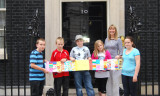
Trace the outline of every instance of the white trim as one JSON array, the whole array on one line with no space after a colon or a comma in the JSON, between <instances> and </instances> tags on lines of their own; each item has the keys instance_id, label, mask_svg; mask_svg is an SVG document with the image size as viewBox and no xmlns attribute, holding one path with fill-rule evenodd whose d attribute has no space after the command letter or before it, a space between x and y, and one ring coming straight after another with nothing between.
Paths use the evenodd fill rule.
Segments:
<instances>
[{"instance_id":1,"label":"white trim","mask_svg":"<svg viewBox=\"0 0 160 96\"><path fill-rule=\"evenodd\" d=\"M54 57L54 59L57 54L57 52L55 52Z\"/></svg>"},{"instance_id":2,"label":"white trim","mask_svg":"<svg viewBox=\"0 0 160 96\"><path fill-rule=\"evenodd\" d=\"M60 30L60 35L62 38L62 1L60 0L59 5L60 3L60 28L59 26Z\"/></svg>"},{"instance_id":3,"label":"white trim","mask_svg":"<svg viewBox=\"0 0 160 96\"><path fill-rule=\"evenodd\" d=\"M107 10L106 14L107 18L107 23L106 21L107 25L106 27L106 31L108 34L107 29L108 28L110 23L110 18L109 20L110 16L110 0L105 1L107 2Z\"/></svg>"},{"instance_id":4,"label":"white trim","mask_svg":"<svg viewBox=\"0 0 160 96\"><path fill-rule=\"evenodd\" d=\"M5 59L4 56L4 48L0 48L0 60L7 59L8 59L7 50L6 51L6 55L5 53L6 57Z\"/></svg>"},{"instance_id":5,"label":"white trim","mask_svg":"<svg viewBox=\"0 0 160 96\"><path fill-rule=\"evenodd\" d=\"M0 11L6 11L6 8L0 8Z\"/></svg>"},{"instance_id":6,"label":"white trim","mask_svg":"<svg viewBox=\"0 0 160 96\"><path fill-rule=\"evenodd\" d=\"M66 54L67 57L69 55L65 52L63 52Z\"/></svg>"}]
</instances>

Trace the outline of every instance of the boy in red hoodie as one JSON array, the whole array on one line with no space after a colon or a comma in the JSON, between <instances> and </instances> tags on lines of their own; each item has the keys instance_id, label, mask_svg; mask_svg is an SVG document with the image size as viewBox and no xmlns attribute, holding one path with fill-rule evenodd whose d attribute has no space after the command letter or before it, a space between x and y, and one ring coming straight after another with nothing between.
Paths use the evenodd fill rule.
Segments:
<instances>
[{"instance_id":1,"label":"boy in red hoodie","mask_svg":"<svg viewBox=\"0 0 160 96\"><path fill-rule=\"evenodd\" d=\"M53 72L54 82L54 87L56 92L56 96L61 96L61 90L61 86L63 86L63 94L62 96L68 96L69 82L69 72ZM51 60L49 61L61 61L63 63L67 61L68 59L69 61L69 53L68 51L63 49L64 43L64 39L62 37L58 37L56 40L56 43L57 49L52 52Z\"/></svg>"}]
</instances>

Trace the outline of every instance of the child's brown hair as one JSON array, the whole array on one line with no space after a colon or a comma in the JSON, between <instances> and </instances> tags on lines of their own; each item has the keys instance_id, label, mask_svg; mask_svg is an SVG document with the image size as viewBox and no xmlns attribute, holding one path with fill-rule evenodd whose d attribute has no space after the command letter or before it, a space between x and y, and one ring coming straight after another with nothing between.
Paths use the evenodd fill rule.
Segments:
<instances>
[{"instance_id":1,"label":"child's brown hair","mask_svg":"<svg viewBox=\"0 0 160 96\"><path fill-rule=\"evenodd\" d=\"M133 42L132 47L136 48L136 44L135 46L133 37L129 36L126 36L125 39L130 39L131 42Z\"/></svg>"},{"instance_id":2,"label":"child's brown hair","mask_svg":"<svg viewBox=\"0 0 160 96\"><path fill-rule=\"evenodd\" d=\"M37 38L36 44L40 43L38 42L40 41L44 41L45 43L45 39L43 38L39 38L38 40Z\"/></svg>"},{"instance_id":3,"label":"child's brown hair","mask_svg":"<svg viewBox=\"0 0 160 96\"><path fill-rule=\"evenodd\" d=\"M63 41L64 44L64 39L61 37L57 37L56 42L57 45L57 40Z\"/></svg>"}]
</instances>

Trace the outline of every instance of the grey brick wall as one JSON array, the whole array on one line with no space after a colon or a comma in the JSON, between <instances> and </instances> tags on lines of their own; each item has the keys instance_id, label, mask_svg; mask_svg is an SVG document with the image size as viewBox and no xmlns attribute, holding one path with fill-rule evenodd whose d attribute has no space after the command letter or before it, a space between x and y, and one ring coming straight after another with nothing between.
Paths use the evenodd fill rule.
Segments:
<instances>
[{"instance_id":1,"label":"grey brick wall","mask_svg":"<svg viewBox=\"0 0 160 96\"><path fill-rule=\"evenodd\" d=\"M5 70L7 70L6 73L6 84L9 85L20 85L29 84L28 78L29 60L29 55L31 51L31 44L33 44L34 45L33 47L35 48L35 42L31 42L31 36L29 36L29 33L27 29L28 27L28 23L33 17L37 8L39 9L39 23L40 21L39 29L40 37L45 37L45 33L44 16L44 0L6 0L6 41L8 57L8 58L5 65L3 62L4 62L4 60L0 60L2 61L0 64L1 65L0 70L0 85L4 85L5 79Z\"/></svg>"}]
</instances>

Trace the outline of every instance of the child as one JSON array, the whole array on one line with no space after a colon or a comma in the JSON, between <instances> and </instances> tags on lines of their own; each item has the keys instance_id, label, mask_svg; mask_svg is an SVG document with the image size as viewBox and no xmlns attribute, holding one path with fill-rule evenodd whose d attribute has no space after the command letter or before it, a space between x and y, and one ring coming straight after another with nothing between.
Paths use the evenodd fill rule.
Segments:
<instances>
[{"instance_id":1,"label":"child","mask_svg":"<svg viewBox=\"0 0 160 96\"><path fill-rule=\"evenodd\" d=\"M44 84L45 84L45 74L43 73L47 73L49 72L45 69L44 64L44 60L45 62L48 61L43 59L43 54L42 52L45 48L45 40L42 38L41 38L36 41L36 45L37 49L33 50L30 55L30 64L29 68L30 74L29 72L29 77L31 88L31 96L42 96Z\"/></svg>"},{"instance_id":2,"label":"child","mask_svg":"<svg viewBox=\"0 0 160 96\"><path fill-rule=\"evenodd\" d=\"M61 86L63 86L63 96L68 96L69 82L69 72L61 72L57 73L59 72L55 72L53 73L54 81L54 87L56 92L56 96L61 96ZM67 61L68 59L69 61L69 53L68 51L63 49L64 43L64 39L62 37L58 37L56 40L56 43L57 49L53 51L51 58L50 62L51 61L61 61L63 63Z\"/></svg>"},{"instance_id":3,"label":"child","mask_svg":"<svg viewBox=\"0 0 160 96\"><path fill-rule=\"evenodd\" d=\"M140 53L138 49L134 48L135 46L133 42L133 38L129 36L128 35L125 39L125 48L123 52L123 60L122 75L122 80L124 91L124 96L129 96L129 95L133 96L137 96L136 91L136 86L137 78L140 68Z\"/></svg>"},{"instance_id":4,"label":"child","mask_svg":"<svg viewBox=\"0 0 160 96\"><path fill-rule=\"evenodd\" d=\"M99 96L106 96L106 88L107 80L109 76L109 71L108 71L102 70L104 71L96 71L95 74L96 82L98 86ZM107 59L105 60L110 59L111 59L111 55L110 55L109 51L104 49L104 45L102 41L101 40L97 40L94 45L94 50L92 55L92 59L98 59L102 60Z\"/></svg>"},{"instance_id":5,"label":"child","mask_svg":"<svg viewBox=\"0 0 160 96\"><path fill-rule=\"evenodd\" d=\"M84 83L84 87L85 85L86 91L88 96L95 96L95 95L91 81L91 76L89 72L90 71L75 71L73 72L74 76L76 89L77 96L83 96L82 89L82 80ZM70 53L70 57L71 61L74 61L75 59L78 60L91 59L90 56L91 58L90 52L88 48L89 47L83 46L83 39L82 35L76 35L75 39L77 46L72 48L71 52Z\"/></svg>"}]
</instances>

